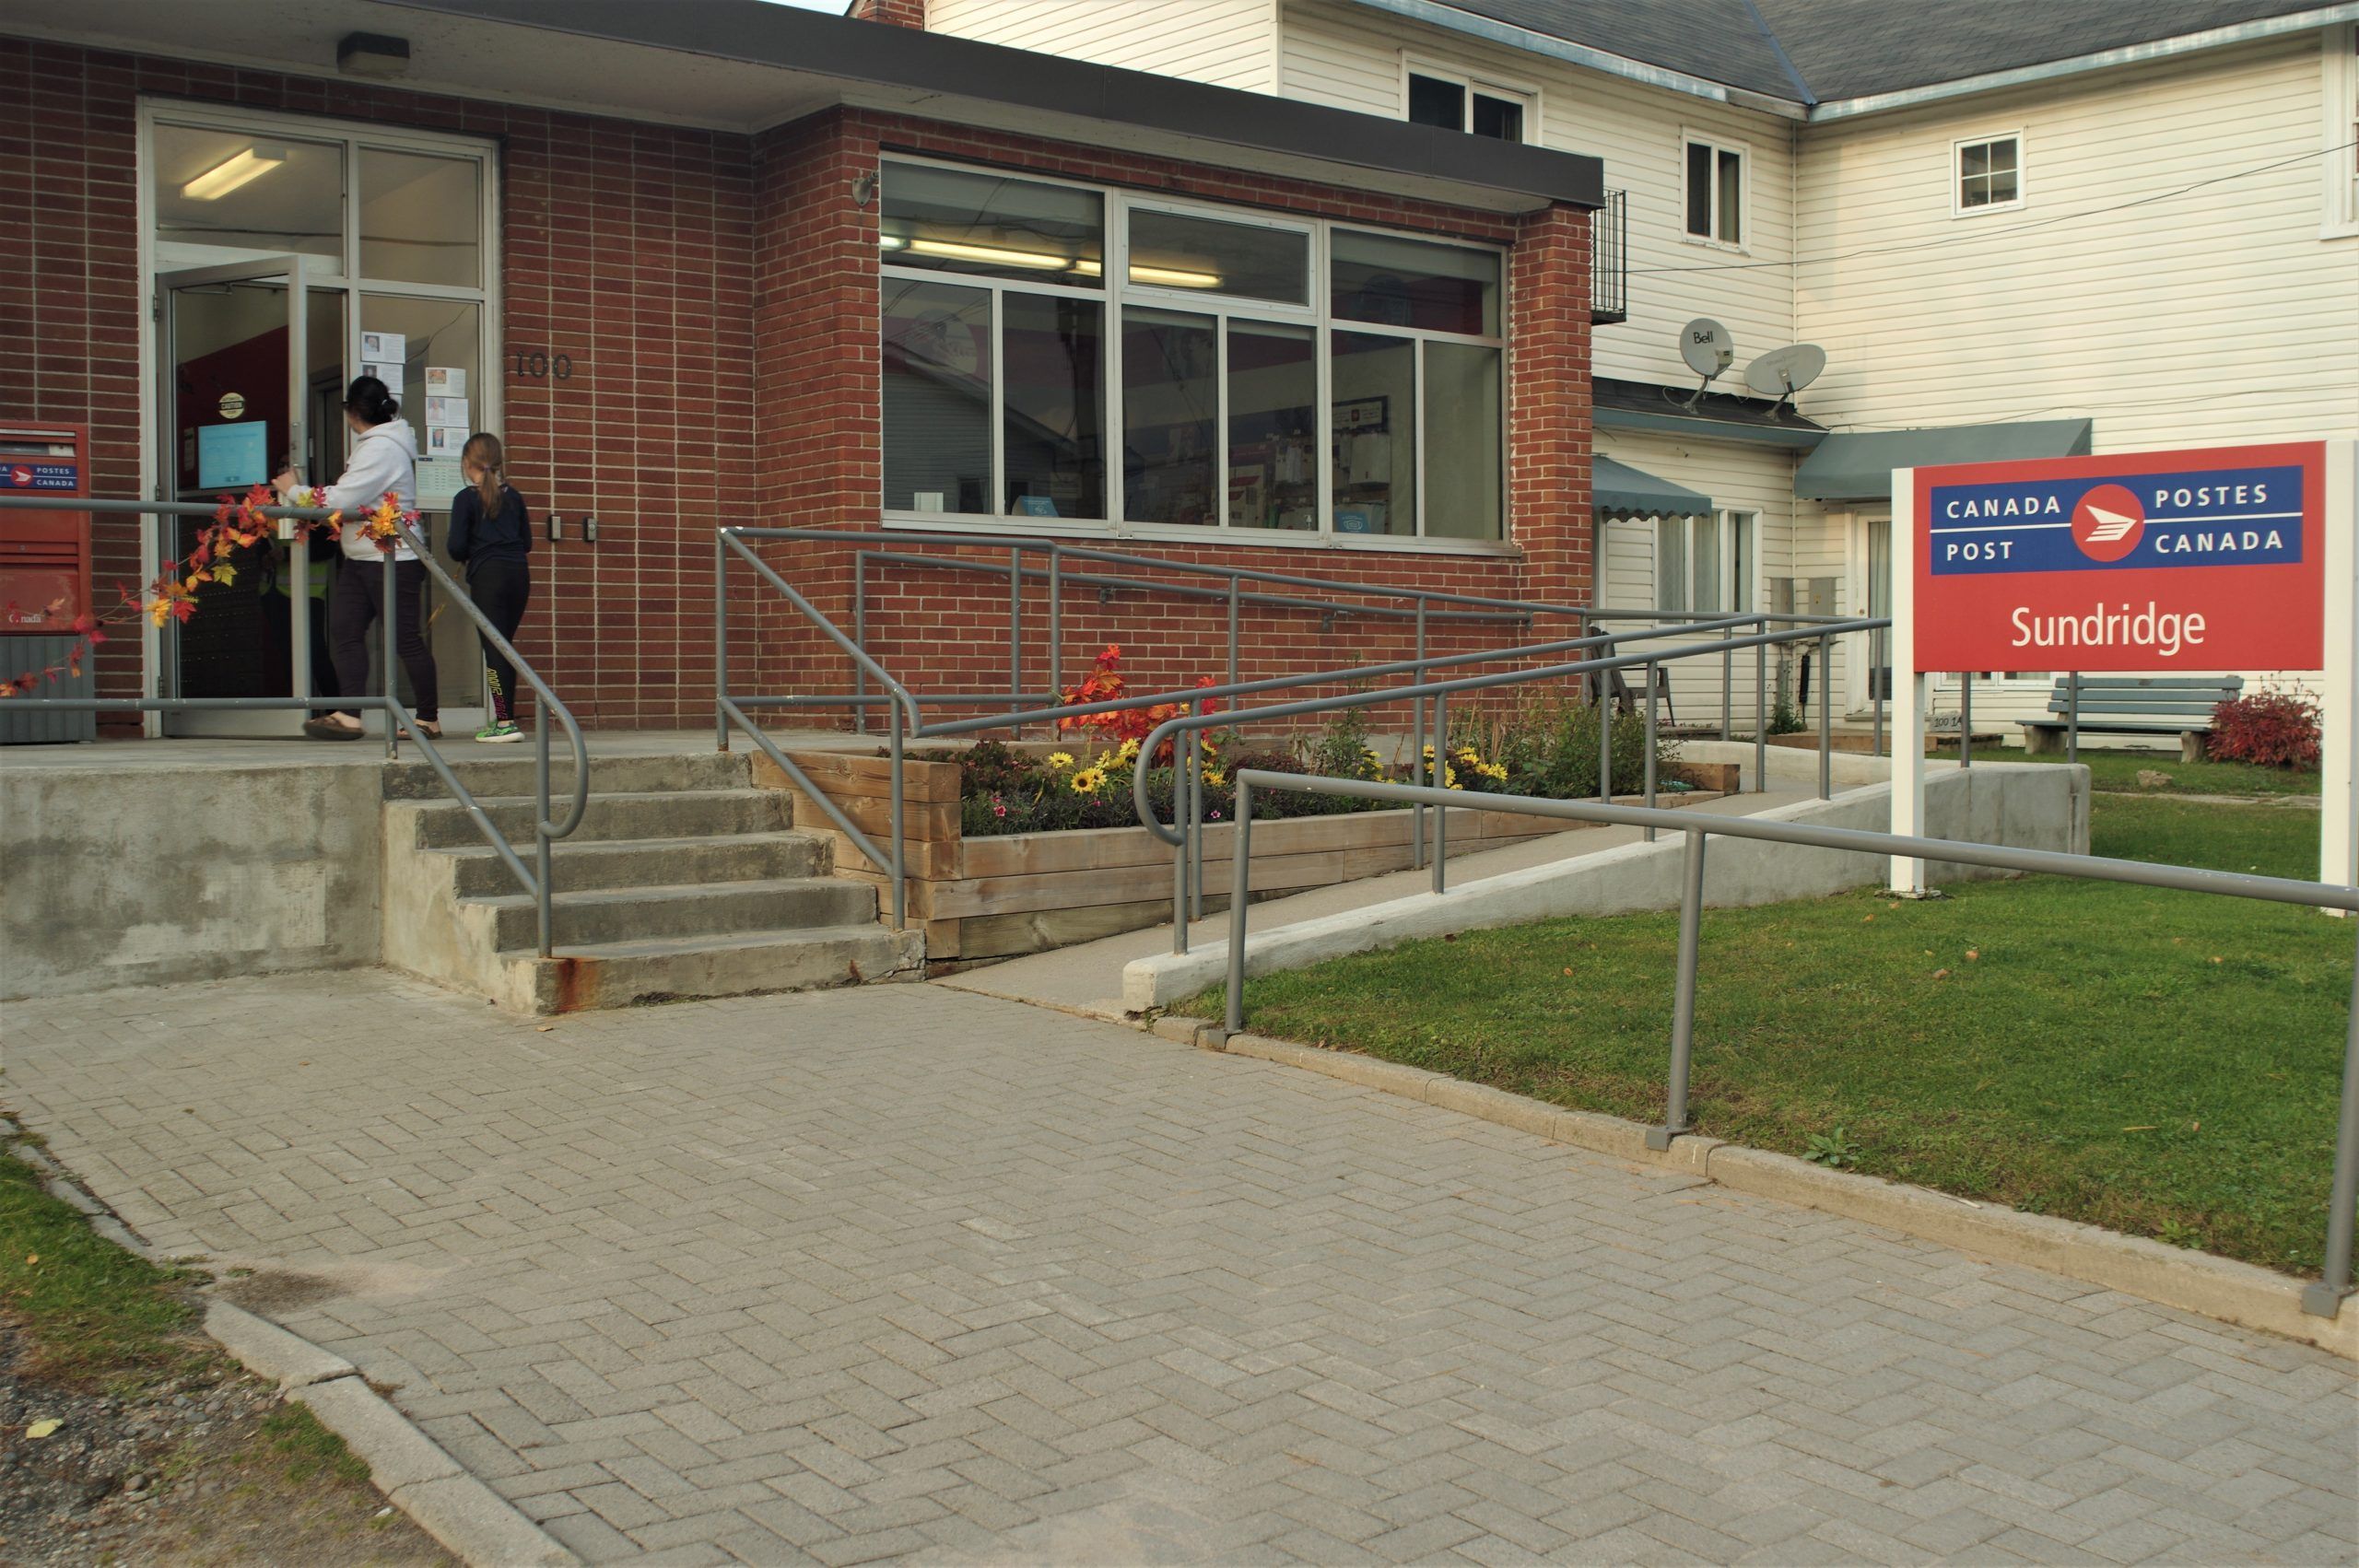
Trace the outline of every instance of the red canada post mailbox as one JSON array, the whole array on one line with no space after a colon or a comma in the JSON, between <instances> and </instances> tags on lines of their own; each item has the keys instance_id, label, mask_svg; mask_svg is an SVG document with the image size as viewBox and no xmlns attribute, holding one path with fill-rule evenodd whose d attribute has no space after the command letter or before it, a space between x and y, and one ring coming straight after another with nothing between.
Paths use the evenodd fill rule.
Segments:
<instances>
[{"instance_id":1,"label":"red canada post mailbox","mask_svg":"<svg viewBox=\"0 0 2359 1568\"><path fill-rule=\"evenodd\" d=\"M94 609L89 513L62 503L56 509L0 508L0 636L65 636L77 617ZM0 425L0 494L54 496L63 503L88 496L88 428L68 426Z\"/></svg>"}]
</instances>

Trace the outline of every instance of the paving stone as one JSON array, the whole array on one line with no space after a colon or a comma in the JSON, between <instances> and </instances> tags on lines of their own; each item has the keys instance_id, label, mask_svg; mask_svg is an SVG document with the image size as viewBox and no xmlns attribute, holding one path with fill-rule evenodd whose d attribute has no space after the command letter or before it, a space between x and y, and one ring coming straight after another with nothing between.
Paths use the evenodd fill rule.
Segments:
<instances>
[{"instance_id":1,"label":"paving stone","mask_svg":"<svg viewBox=\"0 0 2359 1568\"><path fill-rule=\"evenodd\" d=\"M281 1314L280 1325L377 1380L464 1466L586 1560L854 1563L872 1561L1590 1562L2352 1562L2359 1414L2351 1366L2321 1352L1828 1216L1713 1189L1335 1080L935 987L878 988L522 1022L394 976L358 972L10 1004L9 1087L29 1127L159 1248L316 1277L337 1293Z\"/></svg>"}]
</instances>

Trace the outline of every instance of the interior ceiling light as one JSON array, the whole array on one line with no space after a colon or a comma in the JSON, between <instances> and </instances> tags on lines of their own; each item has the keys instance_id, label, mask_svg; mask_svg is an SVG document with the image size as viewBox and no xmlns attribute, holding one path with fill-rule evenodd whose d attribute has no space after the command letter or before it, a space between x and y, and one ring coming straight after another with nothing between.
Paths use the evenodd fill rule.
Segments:
<instances>
[{"instance_id":1,"label":"interior ceiling light","mask_svg":"<svg viewBox=\"0 0 2359 1568\"><path fill-rule=\"evenodd\" d=\"M1044 270L1066 270L1070 264L1069 258L1046 252L914 238L907 242L907 249L917 253L986 263Z\"/></svg>"},{"instance_id":2,"label":"interior ceiling light","mask_svg":"<svg viewBox=\"0 0 2359 1568\"><path fill-rule=\"evenodd\" d=\"M405 74L411 59L408 41L398 37L355 31L340 40L337 46L337 64L340 70L351 75L379 78L397 77Z\"/></svg>"},{"instance_id":3,"label":"interior ceiling light","mask_svg":"<svg viewBox=\"0 0 2359 1568\"><path fill-rule=\"evenodd\" d=\"M1133 263L1129 269L1129 277L1133 283L1191 288L1216 288L1225 281L1221 275L1206 272L1160 267ZM1081 275L1095 277L1102 275L1101 263L1084 259L1074 263L1071 270Z\"/></svg>"},{"instance_id":4,"label":"interior ceiling light","mask_svg":"<svg viewBox=\"0 0 2359 1568\"><path fill-rule=\"evenodd\" d=\"M881 250L895 250L906 247L908 241L900 236L890 234L880 234L878 242Z\"/></svg>"},{"instance_id":5,"label":"interior ceiling light","mask_svg":"<svg viewBox=\"0 0 2359 1568\"><path fill-rule=\"evenodd\" d=\"M1215 273L1133 264L1128 269L1133 282L1178 287L1199 288L1215 288L1224 281L1222 275Z\"/></svg>"},{"instance_id":6,"label":"interior ceiling light","mask_svg":"<svg viewBox=\"0 0 2359 1568\"><path fill-rule=\"evenodd\" d=\"M192 179L182 187L182 193L187 199L208 202L218 200L286 163L288 157L284 148L256 145L245 147L229 158Z\"/></svg>"}]
</instances>

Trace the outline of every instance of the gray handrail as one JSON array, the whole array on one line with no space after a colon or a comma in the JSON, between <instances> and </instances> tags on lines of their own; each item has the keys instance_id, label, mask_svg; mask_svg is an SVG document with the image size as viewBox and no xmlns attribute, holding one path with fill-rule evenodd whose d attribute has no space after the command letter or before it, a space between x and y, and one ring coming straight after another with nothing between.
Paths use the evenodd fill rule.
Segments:
<instances>
[{"instance_id":1,"label":"gray handrail","mask_svg":"<svg viewBox=\"0 0 2359 1568\"><path fill-rule=\"evenodd\" d=\"M1143 743L1133 772L1133 803L1141 824L1168 845L1180 846L1184 838L1177 824L1168 828L1154 813L1145 790L1149 758L1184 731L1255 720L1286 719L1419 697L1441 697L1522 683L1670 662L1678 659L1773 645L1888 626L1889 620L1865 618L1836 626L1757 634L1694 646L1581 661L1565 664L1387 689L1371 693L1349 693L1215 716L1180 715L1163 722Z\"/></svg>"},{"instance_id":2,"label":"gray handrail","mask_svg":"<svg viewBox=\"0 0 2359 1568\"><path fill-rule=\"evenodd\" d=\"M539 956L554 956L550 843L577 830L586 812L589 769L586 743L572 713L438 561L421 535L397 520L399 537L482 634L493 642L539 696L536 716L535 865L529 869L395 694L394 572L385 571L381 657L385 690L380 696L259 698L9 698L9 704L46 708L102 711L256 710L315 710L324 706L380 710L386 716L387 758L397 758L399 739L405 733L417 743L440 779L536 907ZM0 495L0 508L168 516L215 516L219 505L191 502L140 502L101 497ZM552 714L566 732L574 767L573 797L562 824L551 817L551 766L547 719ZM334 509L267 505L254 509L264 519L324 521L339 514Z\"/></svg>"},{"instance_id":3,"label":"gray handrail","mask_svg":"<svg viewBox=\"0 0 2359 1568\"><path fill-rule=\"evenodd\" d=\"M715 744L725 753L734 729L756 737L780 768L808 793L871 862L889 870L895 925L906 919L903 754L909 739L950 737L1169 705L1183 705L1200 718L1205 704L1281 689L1380 679L1405 673L1426 678L1438 669L1537 658L1585 649L1745 626L1797 628L1766 637L1767 642L1818 639L1890 623L1776 613L1660 612L1555 604L1145 556L1028 536L892 530L723 526L715 532ZM1041 703L1022 688L1022 589L1028 579L1050 584L1050 688L1060 689L1062 590L1066 583L1227 600L1229 614L1229 679L1225 683L1082 703ZM1009 582L1009 685L1006 693L930 694L928 701L997 710L964 719L926 723L918 698L865 649L864 571L870 561L1002 576ZM888 742L893 844L883 852L758 729L753 711L848 707L862 715L879 702L894 709ZM853 662L854 689L761 696L730 691L728 570L733 551ZM1335 615L1368 614L1414 617L1415 658L1248 681L1237 677L1238 609L1246 603ZM797 542L853 548L855 635L848 635L749 546L749 541ZM1426 653L1428 620L1532 622L1543 614L1570 614L1585 636L1447 655ZM1557 678L1567 673L1660 664L1701 652L1728 653L1755 642L1725 640L1648 657L1514 672L1487 681L1491 685ZM1220 579L1226 591L1064 571L1068 559ZM1408 601L1414 609L1396 612L1243 591L1248 581L1365 598ZM1391 690L1364 701L1413 700L1420 730L1429 694L1438 720L1449 691L1416 685ZM1008 552L1007 563L905 553L926 545ZM1821 794L1828 793L1828 703L1821 698ZM1599 621L1640 619L1652 614L1656 624L1614 634L1590 630ZM1164 840L1187 848L1142 808L1142 818ZM1425 814L1419 812L1414 833L1419 860L1425 852ZM1045 569L1025 567L1027 552L1045 553ZM1756 673L1756 708L1766 713L1762 677ZM1653 731L1654 682L1649 675L1649 734ZM1473 612L1430 610L1436 604L1473 606ZM1610 732L1601 728L1602 754L1610 749ZM1261 717L1305 709L1256 710ZM873 679L884 695L868 695Z\"/></svg>"},{"instance_id":4,"label":"gray handrail","mask_svg":"<svg viewBox=\"0 0 2359 1568\"><path fill-rule=\"evenodd\" d=\"M1478 798L1483 810L1587 823L1675 831L1686 835L1665 1122L1648 1133L1649 1146L1661 1150L1690 1131L1687 1112L1706 839L1714 835L1764 842L2226 895L2324 909L2359 911L2359 887L2071 853L1854 829L1485 792ZM1464 795L1430 787L1286 774L1246 767L1238 771L1224 1024L1228 1033L1242 1032L1253 791L1260 790L1376 800L1442 809L1465 803ZM2352 1289L2354 1224L2359 1224L2359 962L2354 963L2324 1263L2320 1280L2303 1291L2303 1311L2332 1319ZM1436 893L1447 891L1438 874Z\"/></svg>"}]
</instances>

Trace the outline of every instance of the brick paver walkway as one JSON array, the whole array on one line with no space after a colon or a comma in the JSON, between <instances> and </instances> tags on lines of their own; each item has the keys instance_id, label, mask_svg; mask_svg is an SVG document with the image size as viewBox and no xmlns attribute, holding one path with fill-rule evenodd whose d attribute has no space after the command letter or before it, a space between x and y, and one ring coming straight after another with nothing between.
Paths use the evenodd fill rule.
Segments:
<instances>
[{"instance_id":1,"label":"brick paver walkway","mask_svg":"<svg viewBox=\"0 0 2359 1568\"><path fill-rule=\"evenodd\" d=\"M569 1017L546 1029L420 985L366 972L11 1005L8 1093L60 1154L154 1243L258 1267L246 1299L381 1379L426 1430L589 1559L848 1562L899 1554L1009 1562L1358 1561L2137 1561L2352 1562L2358 1430L2350 1365L2309 1350L1816 1213L1686 1185L1419 1104L1011 1003L916 986Z\"/></svg>"}]
</instances>

